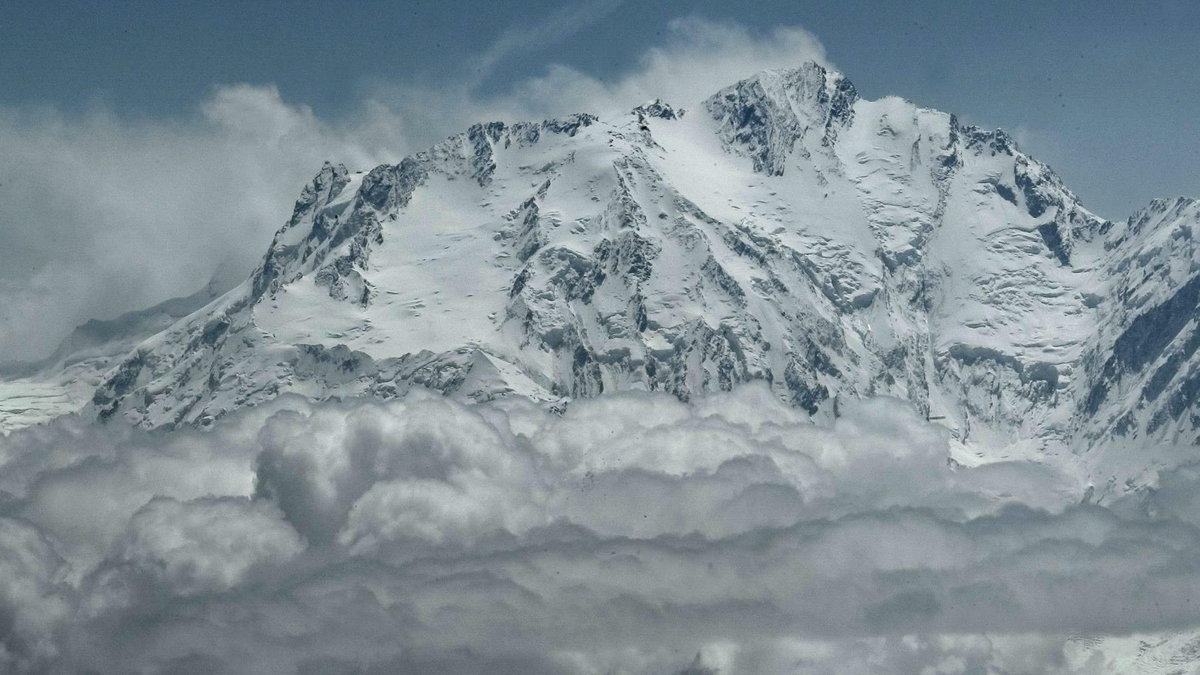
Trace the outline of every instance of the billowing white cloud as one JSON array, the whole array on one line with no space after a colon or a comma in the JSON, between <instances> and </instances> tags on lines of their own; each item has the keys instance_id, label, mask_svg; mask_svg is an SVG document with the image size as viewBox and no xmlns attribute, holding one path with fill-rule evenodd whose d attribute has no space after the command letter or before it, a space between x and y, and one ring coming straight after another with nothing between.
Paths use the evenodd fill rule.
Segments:
<instances>
[{"instance_id":1,"label":"billowing white cloud","mask_svg":"<svg viewBox=\"0 0 1200 675\"><path fill-rule=\"evenodd\" d=\"M170 588L181 596L227 591L245 580L247 574L256 567L281 564L302 551L303 543L298 533L283 521L277 508L266 500L253 501L239 497L204 498L183 502L167 497L154 497L130 518L127 534L114 558L156 575Z\"/></svg>"},{"instance_id":2,"label":"billowing white cloud","mask_svg":"<svg viewBox=\"0 0 1200 675\"><path fill-rule=\"evenodd\" d=\"M949 465L945 437L901 402L883 399L852 405L832 428L815 427L756 384L686 404L661 394L627 393L574 403L561 418L524 401L468 406L430 395L389 402L308 403L291 397L228 417L209 430L154 434L65 420L0 439L4 488L0 608L14 627L0 635L10 670L91 667L101 672L537 672L558 673L981 672L1121 672L1128 664L1068 635L1172 631L1200 624L1190 591L1200 582L1200 534L1192 499L1199 477L1190 466L1163 472L1155 489L1132 494L1110 508L1079 504L1084 485L1045 465L1023 462L968 469Z\"/></svg>"},{"instance_id":3,"label":"billowing white cloud","mask_svg":"<svg viewBox=\"0 0 1200 675\"><path fill-rule=\"evenodd\" d=\"M360 114L336 125L321 120L308 107L286 103L274 87L237 85L217 88L191 119L170 121L127 121L102 108L77 116L49 110L0 109L0 242L0 360L31 359L46 355L76 325L90 318L106 318L198 290L224 265L234 274L246 274L263 252L303 185L327 159L362 168L399 159L408 149L399 137L400 121L380 104L364 103Z\"/></svg>"},{"instance_id":4,"label":"billowing white cloud","mask_svg":"<svg viewBox=\"0 0 1200 675\"><path fill-rule=\"evenodd\" d=\"M24 670L55 659L59 656L54 640L56 628L67 619L70 607L69 590L59 582L65 564L51 544L35 527L15 519L0 517L0 628L0 669L10 672Z\"/></svg>"}]
</instances>

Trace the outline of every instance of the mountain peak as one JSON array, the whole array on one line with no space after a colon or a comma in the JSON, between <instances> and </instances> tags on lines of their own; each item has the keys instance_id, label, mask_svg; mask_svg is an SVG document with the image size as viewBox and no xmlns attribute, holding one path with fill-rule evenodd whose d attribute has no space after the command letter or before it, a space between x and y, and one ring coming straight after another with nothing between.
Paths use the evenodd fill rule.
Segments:
<instances>
[{"instance_id":1,"label":"mountain peak","mask_svg":"<svg viewBox=\"0 0 1200 675\"><path fill-rule=\"evenodd\" d=\"M650 102L636 107L630 112L641 120L647 117L652 117L669 120L674 120L682 117L685 111L681 109L678 110L663 101L662 99L657 98Z\"/></svg>"},{"instance_id":2,"label":"mountain peak","mask_svg":"<svg viewBox=\"0 0 1200 675\"><path fill-rule=\"evenodd\" d=\"M743 83L749 82L776 83L790 83L792 87L804 83L800 88L837 88L843 82L853 88L842 73L814 60L806 60L798 65L789 67L765 69L750 76L725 88L736 87Z\"/></svg>"},{"instance_id":3,"label":"mountain peak","mask_svg":"<svg viewBox=\"0 0 1200 675\"><path fill-rule=\"evenodd\" d=\"M772 175L782 175L785 162L797 140L813 128L820 129L822 145L832 145L839 128L852 120L854 103L859 99L853 84L839 74L811 61L796 68L764 71L720 90L704 102L705 109L719 122L718 132L726 142L743 146L754 161L755 170Z\"/></svg>"},{"instance_id":4,"label":"mountain peak","mask_svg":"<svg viewBox=\"0 0 1200 675\"><path fill-rule=\"evenodd\" d=\"M148 427L197 424L291 391L313 397L400 396L419 386L474 401L522 395L560 410L572 399L625 389L663 390L684 399L752 380L764 380L778 397L822 420L838 416L839 400L883 394L904 397L952 431L967 463L987 454L1059 443L1085 449L1104 442L1114 431L1175 439L1200 431L1189 412L1194 326L1165 318L1194 305L1185 257L1196 254L1182 224L1137 231L1089 214L1048 167L1020 152L1007 134L962 125L952 116L893 97L867 101L843 75L811 61L794 68L764 71L719 90L688 115L658 99L612 123L584 113L537 122L481 123L396 163L357 173L327 162L306 187L251 279L205 308L153 336L110 366L91 398L90 411ZM1154 217L1174 218L1164 202Z\"/></svg>"}]
</instances>

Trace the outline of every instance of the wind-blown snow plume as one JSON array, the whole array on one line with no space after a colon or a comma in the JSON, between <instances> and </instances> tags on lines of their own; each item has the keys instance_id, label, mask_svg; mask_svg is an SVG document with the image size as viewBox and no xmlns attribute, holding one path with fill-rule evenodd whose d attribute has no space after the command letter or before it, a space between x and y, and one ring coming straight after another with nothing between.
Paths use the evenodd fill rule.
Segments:
<instances>
[{"instance_id":1,"label":"wind-blown snow plume","mask_svg":"<svg viewBox=\"0 0 1200 675\"><path fill-rule=\"evenodd\" d=\"M1164 474L1160 491L1131 496L1106 508L1077 504L1083 487L1043 464L1014 462L959 469L946 464L946 436L896 400L880 399L852 405L832 429L819 428L758 384L686 404L663 394L624 393L576 403L561 418L520 400L473 406L425 395L390 403L312 404L291 397L233 415L206 432L150 433L65 420L10 435L0 443L0 489L4 490L0 596L5 667L19 671L92 668L100 672L477 672L644 673L703 672L967 672L987 667L1003 672L1099 672L1122 664L1067 635L1171 630L1200 622L1190 591L1200 579L1191 468Z\"/></svg>"}]
</instances>

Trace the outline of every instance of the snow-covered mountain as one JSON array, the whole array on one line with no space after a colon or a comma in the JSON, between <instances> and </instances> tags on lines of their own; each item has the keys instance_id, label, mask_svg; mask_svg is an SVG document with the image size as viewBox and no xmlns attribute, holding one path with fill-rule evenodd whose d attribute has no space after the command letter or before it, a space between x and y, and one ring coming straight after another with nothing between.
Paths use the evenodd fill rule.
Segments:
<instances>
[{"instance_id":1,"label":"snow-covered mountain","mask_svg":"<svg viewBox=\"0 0 1200 675\"><path fill-rule=\"evenodd\" d=\"M1193 444L1200 427L1200 333L1197 329L1200 201L1156 201L1123 224L1090 214L1047 166L1021 152L1007 134L963 125L953 116L894 98L863 100L845 77L811 62L796 69L764 72L679 108L657 100L610 121L584 114L533 123L481 123L399 163L356 173L327 163L306 188L255 272L244 283L114 358L88 398L54 399L55 412L75 406L103 420L120 419L145 427L206 424L226 413L291 391L311 397L400 396L413 387L427 387L470 400L524 395L560 407L573 399L621 389L665 390L682 398L765 379L779 397L827 420L847 397L890 395L905 398L955 434L962 460L1085 449L1146 439ZM57 365L2 385L15 392L64 380ZM22 420L36 421L47 410L34 405Z\"/></svg>"}]
</instances>

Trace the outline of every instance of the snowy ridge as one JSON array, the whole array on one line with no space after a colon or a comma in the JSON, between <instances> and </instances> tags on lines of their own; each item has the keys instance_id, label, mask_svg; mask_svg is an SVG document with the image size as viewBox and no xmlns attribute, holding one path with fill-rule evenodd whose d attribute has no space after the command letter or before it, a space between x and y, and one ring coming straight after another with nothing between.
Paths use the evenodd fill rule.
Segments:
<instances>
[{"instance_id":1,"label":"snowy ridge","mask_svg":"<svg viewBox=\"0 0 1200 675\"><path fill-rule=\"evenodd\" d=\"M1200 295L1193 231L1200 209L1194 200L1157 201L1125 223L1111 223L1089 213L1048 167L1022 153L1007 134L962 125L955 117L896 98L866 101L843 76L810 62L796 69L764 72L679 109L657 100L613 121L580 114L538 123L483 123L394 165L357 173L327 164L304 191L255 273L241 286L141 343L107 373L87 404L89 414L148 427L200 424L290 391L311 397L400 396L416 385L474 401L519 394L554 405L621 389L666 390L682 398L764 379L778 396L821 419L833 418L843 398L888 395L905 398L955 434L959 462L1078 450L1144 438L1191 444L1196 436L1200 333L1193 318Z\"/></svg>"}]
</instances>

